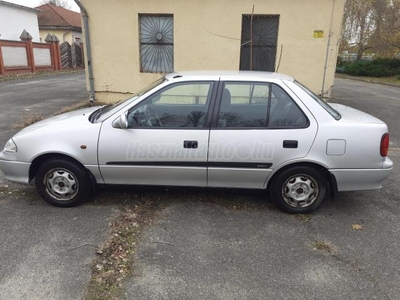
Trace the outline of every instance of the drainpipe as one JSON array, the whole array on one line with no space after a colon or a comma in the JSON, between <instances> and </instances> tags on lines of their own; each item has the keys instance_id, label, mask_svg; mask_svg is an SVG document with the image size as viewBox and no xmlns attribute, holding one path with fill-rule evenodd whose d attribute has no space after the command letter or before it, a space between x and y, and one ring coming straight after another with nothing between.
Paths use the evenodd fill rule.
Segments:
<instances>
[{"instance_id":1,"label":"drainpipe","mask_svg":"<svg viewBox=\"0 0 400 300\"><path fill-rule=\"evenodd\" d=\"M328 61L330 49L331 39L333 34L332 30L333 22L334 15L335 5L336 0L333 0L332 10L331 15L331 19L329 33L327 45L325 61L324 68L322 86L321 93L321 97L325 99L324 94L326 93L325 88L326 76L328 65Z\"/></svg>"},{"instance_id":2,"label":"drainpipe","mask_svg":"<svg viewBox=\"0 0 400 300\"><path fill-rule=\"evenodd\" d=\"M79 7L81 11L83 19L84 24L85 36L86 54L88 66L89 83L90 91L90 102L93 103L95 99L94 84L93 70L92 66L91 47L89 31L88 15L87 11L80 1L81 0L74 0L75 2Z\"/></svg>"}]
</instances>

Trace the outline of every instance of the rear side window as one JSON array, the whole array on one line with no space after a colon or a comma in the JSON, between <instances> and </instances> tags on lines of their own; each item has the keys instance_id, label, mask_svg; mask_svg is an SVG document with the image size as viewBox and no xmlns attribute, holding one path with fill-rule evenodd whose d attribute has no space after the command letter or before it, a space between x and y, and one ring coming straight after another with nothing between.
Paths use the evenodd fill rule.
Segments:
<instances>
[{"instance_id":1,"label":"rear side window","mask_svg":"<svg viewBox=\"0 0 400 300\"><path fill-rule=\"evenodd\" d=\"M227 82L224 86L221 98L217 124L218 128L268 128L302 128L308 126L308 121L304 114L284 90L277 85L266 83L245 83Z\"/></svg>"},{"instance_id":2,"label":"rear side window","mask_svg":"<svg viewBox=\"0 0 400 300\"><path fill-rule=\"evenodd\" d=\"M270 84L244 83L226 83L223 90L220 105L217 127L251 127L253 128L266 127L266 122Z\"/></svg>"},{"instance_id":3,"label":"rear side window","mask_svg":"<svg viewBox=\"0 0 400 300\"><path fill-rule=\"evenodd\" d=\"M269 127L274 128L300 127L304 127L308 125L308 120L300 109L283 89L276 85L272 85L271 102L270 106L270 110Z\"/></svg>"}]
</instances>

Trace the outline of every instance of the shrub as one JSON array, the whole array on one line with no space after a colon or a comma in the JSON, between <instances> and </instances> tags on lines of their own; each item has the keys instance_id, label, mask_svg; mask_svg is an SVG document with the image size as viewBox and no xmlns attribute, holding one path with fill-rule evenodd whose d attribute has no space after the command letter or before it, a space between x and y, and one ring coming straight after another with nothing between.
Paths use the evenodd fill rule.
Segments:
<instances>
[{"instance_id":1,"label":"shrub","mask_svg":"<svg viewBox=\"0 0 400 300\"><path fill-rule=\"evenodd\" d=\"M371 61L356 61L350 64L343 65L343 73L356 76L381 77L386 77L400 75L400 59L379 59L381 58Z\"/></svg>"}]
</instances>

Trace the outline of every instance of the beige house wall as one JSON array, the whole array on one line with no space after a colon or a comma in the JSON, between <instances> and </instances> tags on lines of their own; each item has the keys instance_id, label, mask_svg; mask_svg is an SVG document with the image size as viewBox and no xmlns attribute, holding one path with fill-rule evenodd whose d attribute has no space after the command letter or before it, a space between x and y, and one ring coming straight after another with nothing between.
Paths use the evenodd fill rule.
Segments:
<instances>
[{"instance_id":1,"label":"beige house wall","mask_svg":"<svg viewBox=\"0 0 400 300\"><path fill-rule=\"evenodd\" d=\"M243 14L251 14L254 3L254 14L279 15L278 43L275 68L279 72L293 76L319 94L321 93L329 34L331 32L330 46L328 50L325 91L333 85L337 53L337 48L343 13L344 0L254 0L250 1L240 0L188 0L184 1L170 0L161 1L157 0L121 0L117 2L109 0L80 0L88 11L96 98L103 101L114 101L127 97L123 94L132 93L160 77L160 74L141 73L139 51L139 14L145 13L154 14L173 14L174 26L174 71L212 69L239 70L242 17ZM324 30L323 38L313 38L314 30Z\"/></svg>"},{"instance_id":2,"label":"beige house wall","mask_svg":"<svg viewBox=\"0 0 400 300\"><path fill-rule=\"evenodd\" d=\"M41 29L39 30L40 38L41 42L45 43L45 40L48 34L54 34L60 41L60 43L62 43L66 41L70 44L72 44L75 36L80 37L82 37L82 33L73 31L63 30L55 30Z\"/></svg>"}]
</instances>

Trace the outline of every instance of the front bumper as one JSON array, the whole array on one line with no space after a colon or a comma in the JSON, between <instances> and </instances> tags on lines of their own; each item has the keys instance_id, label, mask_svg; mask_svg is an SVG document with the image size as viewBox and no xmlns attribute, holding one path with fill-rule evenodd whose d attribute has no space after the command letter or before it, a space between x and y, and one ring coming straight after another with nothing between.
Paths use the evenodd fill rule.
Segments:
<instances>
[{"instance_id":1,"label":"front bumper","mask_svg":"<svg viewBox=\"0 0 400 300\"><path fill-rule=\"evenodd\" d=\"M382 186L384 180L391 174L393 167L392 161L388 158L386 158L384 166L386 168L378 169L332 169L328 170L336 177L338 191L346 191L367 190L380 189Z\"/></svg>"},{"instance_id":2,"label":"front bumper","mask_svg":"<svg viewBox=\"0 0 400 300\"><path fill-rule=\"evenodd\" d=\"M0 159L0 169L4 174L6 179L10 181L25 184L29 184L29 173L30 163L14 161L10 161L2 159Z\"/></svg>"}]
</instances>

